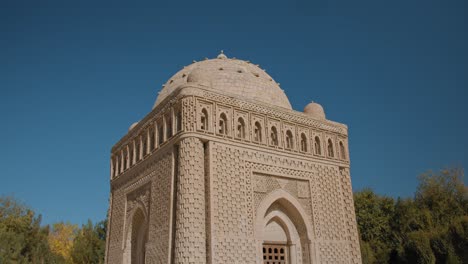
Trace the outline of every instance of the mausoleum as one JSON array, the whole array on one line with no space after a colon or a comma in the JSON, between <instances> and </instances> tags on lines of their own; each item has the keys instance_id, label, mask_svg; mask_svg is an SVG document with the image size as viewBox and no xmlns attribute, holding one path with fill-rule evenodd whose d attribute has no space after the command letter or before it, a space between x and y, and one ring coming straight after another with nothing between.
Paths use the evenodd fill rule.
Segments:
<instances>
[{"instance_id":1,"label":"mausoleum","mask_svg":"<svg viewBox=\"0 0 468 264\"><path fill-rule=\"evenodd\" d=\"M127 133L111 149L110 184L111 188L106 253L106 264L174 263L179 264L199 263L220 264L258 264L361 263L359 244L351 184L347 126L327 119L324 109L317 103L309 103L302 112L293 110L285 93L274 79L258 66L248 61L230 58L222 53L215 58L193 63L183 68L168 80L159 93L152 109L143 119L131 125Z\"/></svg>"}]
</instances>

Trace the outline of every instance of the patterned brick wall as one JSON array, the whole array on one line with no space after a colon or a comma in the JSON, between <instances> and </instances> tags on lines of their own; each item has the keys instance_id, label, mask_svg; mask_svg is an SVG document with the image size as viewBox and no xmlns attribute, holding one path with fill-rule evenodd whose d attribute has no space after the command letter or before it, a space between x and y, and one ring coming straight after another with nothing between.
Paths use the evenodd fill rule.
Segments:
<instances>
[{"instance_id":1,"label":"patterned brick wall","mask_svg":"<svg viewBox=\"0 0 468 264\"><path fill-rule=\"evenodd\" d=\"M151 200L149 226L149 234L146 253L146 263L169 263L171 233L170 226L172 199L171 195L173 176L173 153L170 151L164 154L159 162L151 183Z\"/></svg>"},{"instance_id":2,"label":"patterned brick wall","mask_svg":"<svg viewBox=\"0 0 468 264\"><path fill-rule=\"evenodd\" d=\"M173 168L172 150L161 153L142 163L137 170L131 171L126 176L125 181L120 182L114 186L114 190L112 194L112 204L109 228L107 263L112 264L117 264L124 263L124 247L125 231L130 224L130 215L133 211L133 207L143 202L146 213L149 215L149 230L146 254L147 263L167 263L169 254L170 226L170 217L171 195Z\"/></svg>"},{"instance_id":3,"label":"patterned brick wall","mask_svg":"<svg viewBox=\"0 0 468 264\"><path fill-rule=\"evenodd\" d=\"M182 119L183 117L182 123L182 127L184 131L196 131L196 123L197 125L196 118L195 99L191 97L187 97L187 98L182 99Z\"/></svg>"},{"instance_id":4,"label":"patterned brick wall","mask_svg":"<svg viewBox=\"0 0 468 264\"><path fill-rule=\"evenodd\" d=\"M179 154L179 173L177 181L176 216L174 263L198 263L206 263L206 247L205 243L206 239L205 228L205 193L204 170L204 151L203 144L198 138L187 138L180 141Z\"/></svg>"},{"instance_id":5,"label":"patterned brick wall","mask_svg":"<svg viewBox=\"0 0 468 264\"><path fill-rule=\"evenodd\" d=\"M350 246L351 259L353 264L362 263L359 242L359 235L358 233L354 206L352 189L351 184L350 173L348 167L340 169L342 185L343 196L344 202L345 222L346 234L347 234L346 238Z\"/></svg>"},{"instance_id":6,"label":"patterned brick wall","mask_svg":"<svg viewBox=\"0 0 468 264\"><path fill-rule=\"evenodd\" d=\"M331 240L338 241L344 239L344 229L343 201L338 170L336 167L326 166L317 166L318 175L317 179L316 192L317 196L315 198L319 202L316 210L318 210L317 218L321 231L320 238L324 240Z\"/></svg>"},{"instance_id":7,"label":"patterned brick wall","mask_svg":"<svg viewBox=\"0 0 468 264\"><path fill-rule=\"evenodd\" d=\"M320 257L320 264L342 264L353 263L349 256L349 248L347 243L342 243L334 241L335 242L324 242L320 243L319 249Z\"/></svg>"},{"instance_id":8,"label":"patterned brick wall","mask_svg":"<svg viewBox=\"0 0 468 264\"><path fill-rule=\"evenodd\" d=\"M251 224L251 220L242 218L243 214L253 219L255 210L260 202L270 193L278 189L285 190L297 199L308 216L308 220L314 231L314 236L311 240L315 246L313 257L319 263L361 263L358 236L356 228L349 169L342 169L338 166L305 161L272 154L235 147L219 143L214 143L212 151L212 162L213 170L211 174L214 223L212 223L215 244L213 256L213 263L250 263L251 257L251 251L254 247L246 248L241 245L252 243L248 238L252 232L251 225L243 226L244 221ZM303 263L308 263L305 255ZM239 238L245 235L244 242ZM241 198L245 193L245 199Z\"/></svg>"},{"instance_id":9,"label":"patterned brick wall","mask_svg":"<svg viewBox=\"0 0 468 264\"><path fill-rule=\"evenodd\" d=\"M125 204L126 196L122 190L117 190L113 192L112 199L112 209L111 207L112 214L110 220L109 226L108 255L107 263L113 263L118 264L122 263L122 258L123 250L122 252L123 240L123 229L125 214Z\"/></svg>"},{"instance_id":10,"label":"patterned brick wall","mask_svg":"<svg viewBox=\"0 0 468 264\"><path fill-rule=\"evenodd\" d=\"M255 242L253 238L252 199L250 178L245 172L245 166L242 156L241 150L227 147L223 144L214 143L210 145L212 170L210 174L212 207L211 227L212 237L212 263L255 263Z\"/></svg>"}]
</instances>

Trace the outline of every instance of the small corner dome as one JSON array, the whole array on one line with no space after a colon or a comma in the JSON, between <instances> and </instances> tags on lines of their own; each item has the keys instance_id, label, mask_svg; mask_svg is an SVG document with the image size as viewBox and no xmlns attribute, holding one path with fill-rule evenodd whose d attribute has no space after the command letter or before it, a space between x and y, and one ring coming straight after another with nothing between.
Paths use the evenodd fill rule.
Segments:
<instances>
[{"instance_id":1,"label":"small corner dome","mask_svg":"<svg viewBox=\"0 0 468 264\"><path fill-rule=\"evenodd\" d=\"M135 122L129 127L128 131L130 131L135 127L138 125L139 121L136 122Z\"/></svg>"},{"instance_id":2,"label":"small corner dome","mask_svg":"<svg viewBox=\"0 0 468 264\"><path fill-rule=\"evenodd\" d=\"M304 109L304 113L311 116L312 117L318 119L326 119L325 113L323 107L319 104L314 102L310 102Z\"/></svg>"},{"instance_id":3,"label":"small corner dome","mask_svg":"<svg viewBox=\"0 0 468 264\"><path fill-rule=\"evenodd\" d=\"M223 52L213 59L207 59L199 62L195 62L183 68L169 79L160 91L155 103L153 109L179 87L186 84L191 84L204 86L210 89L241 97L252 99L264 103L281 107L288 109L292 109L291 105L286 95L279 85L274 79L258 66L246 61L233 58L228 58Z\"/></svg>"}]
</instances>

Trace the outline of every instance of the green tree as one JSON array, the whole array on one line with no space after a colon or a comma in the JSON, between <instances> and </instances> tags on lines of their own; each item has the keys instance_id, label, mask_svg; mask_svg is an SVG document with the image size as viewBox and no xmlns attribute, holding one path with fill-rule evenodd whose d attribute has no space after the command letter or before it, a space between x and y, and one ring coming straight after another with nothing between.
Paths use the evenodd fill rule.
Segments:
<instances>
[{"instance_id":1,"label":"green tree","mask_svg":"<svg viewBox=\"0 0 468 264\"><path fill-rule=\"evenodd\" d=\"M408 198L404 199L398 198L396 203L393 199L375 194L372 190L368 189L355 193L355 200L356 216L361 239L361 250L363 263L468 263L468 190L463 181L463 170L459 168L448 168L435 173L431 171L418 176L419 183L414 198Z\"/></svg>"},{"instance_id":2,"label":"green tree","mask_svg":"<svg viewBox=\"0 0 468 264\"><path fill-rule=\"evenodd\" d=\"M362 241L365 242L360 246L366 251L365 262L372 263L387 263L394 243L394 237L392 233L391 224L393 214L395 209L394 205L394 201L391 197L380 196L376 194L370 189L365 189L354 194L354 196L356 211L356 215L358 226ZM368 251L370 247L372 254Z\"/></svg>"},{"instance_id":3,"label":"green tree","mask_svg":"<svg viewBox=\"0 0 468 264\"><path fill-rule=\"evenodd\" d=\"M422 174L418 177L419 183L415 196L415 202L420 209L427 209L431 213L434 224L438 226L447 226L454 220L460 217L468 214L468 190L463 181L464 174L463 169L457 168L448 168L436 173L431 171Z\"/></svg>"},{"instance_id":4,"label":"green tree","mask_svg":"<svg viewBox=\"0 0 468 264\"><path fill-rule=\"evenodd\" d=\"M422 264L434 264L436 260L430 245L430 235L422 231L417 231L409 234L408 236L408 240L405 244L404 248L405 258L407 263Z\"/></svg>"},{"instance_id":5,"label":"green tree","mask_svg":"<svg viewBox=\"0 0 468 264\"><path fill-rule=\"evenodd\" d=\"M448 236L458 257L464 262L462 263L468 263L468 215L466 215L458 218L455 222L454 220L452 224L449 228Z\"/></svg>"},{"instance_id":6,"label":"green tree","mask_svg":"<svg viewBox=\"0 0 468 264\"><path fill-rule=\"evenodd\" d=\"M373 250L368 242L361 240L360 241L360 246L362 259L362 263L365 264L371 264L376 262L376 258L375 258Z\"/></svg>"},{"instance_id":7,"label":"green tree","mask_svg":"<svg viewBox=\"0 0 468 264\"><path fill-rule=\"evenodd\" d=\"M408 239L407 235L411 233L416 231L429 229L433 226L431 214L428 210L421 210L414 201L413 199L404 199L398 198L395 204L395 208L394 213L392 217L391 224L391 228L393 233L399 244L403 243L404 241Z\"/></svg>"},{"instance_id":8,"label":"green tree","mask_svg":"<svg viewBox=\"0 0 468 264\"><path fill-rule=\"evenodd\" d=\"M12 197L0 197L0 263L50 263L57 263L59 260L51 253L47 239L49 231L48 227L40 227L41 216L36 216L33 210L22 204Z\"/></svg>"},{"instance_id":9,"label":"green tree","mask_svg":"<svg viewBox=\"0 0 468 264\"><path fill-rule=\"evenodd\" d=\"M431 248L436 260L436 263L449 263L454 264L461 263L455 252L453 245L451 242L449 235L446 228L435 230L431 231L430 244Z\"/></svg>"},{"instance_id":10,"label":"green tree","mask_svg":"<svg viewBox=\"0 0 468 264\"><path fill-rule=\"evenodd\" d=\"M97 264L104 263L105 249L106 227L106 220L100 222L95 225L88 219L88 223L82 226L81 230L78 233L74 241L72 250L71 251L71 258L73 263L80 264Z\"/></svg>"}]
</instances>

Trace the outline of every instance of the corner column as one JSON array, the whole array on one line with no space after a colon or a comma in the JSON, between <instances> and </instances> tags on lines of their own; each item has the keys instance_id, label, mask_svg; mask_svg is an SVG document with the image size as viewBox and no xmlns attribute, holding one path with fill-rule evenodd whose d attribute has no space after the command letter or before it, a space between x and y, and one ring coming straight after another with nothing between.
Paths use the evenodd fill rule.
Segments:
<instances>
[{"instance_id":1,"label":"corner column","mask_svg":"<svg viewBox=\"0 0 468 264\"><path fill-rule=\"evenodd\" d=\"M204 151L204 147L200 139L193 137L182 139L179 148L178 163L177 188L175 234L174 263L179 264L189 264L206 263L206 241L205 208Z\"/></svg>"}]
</instances>

